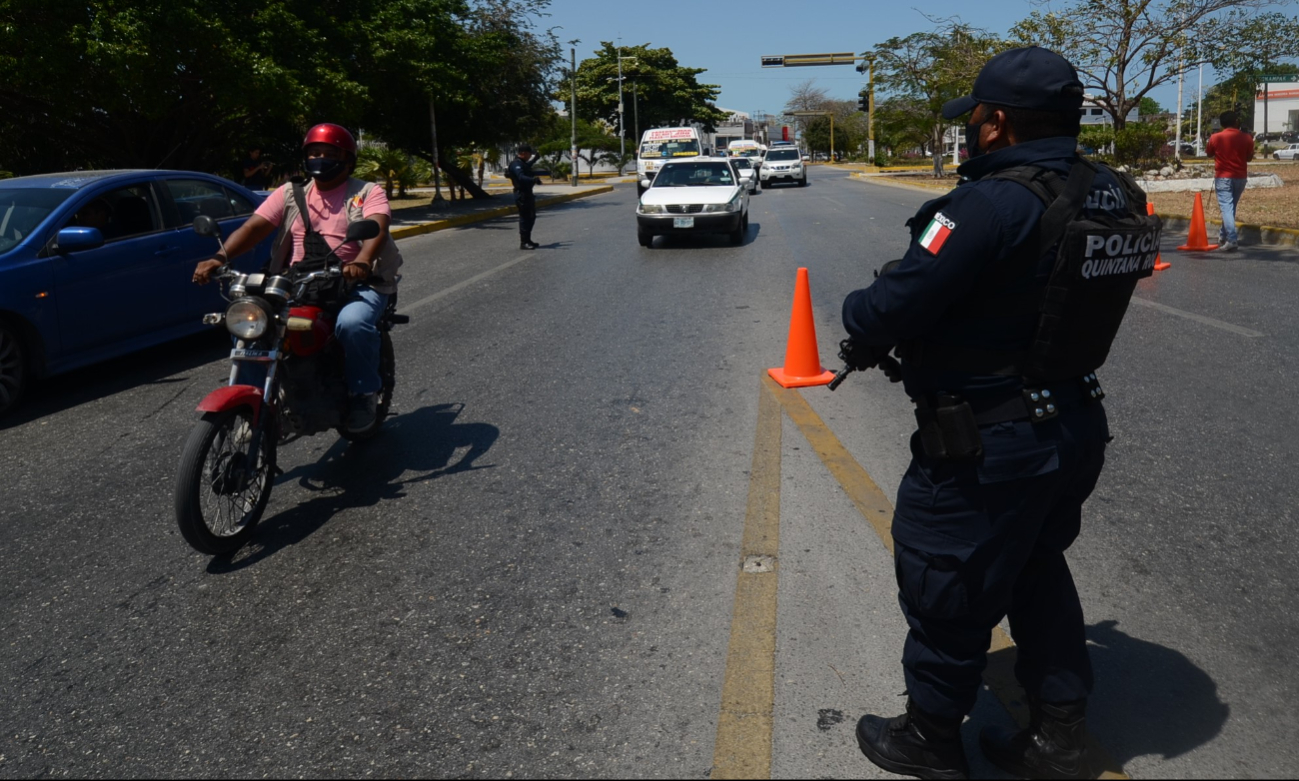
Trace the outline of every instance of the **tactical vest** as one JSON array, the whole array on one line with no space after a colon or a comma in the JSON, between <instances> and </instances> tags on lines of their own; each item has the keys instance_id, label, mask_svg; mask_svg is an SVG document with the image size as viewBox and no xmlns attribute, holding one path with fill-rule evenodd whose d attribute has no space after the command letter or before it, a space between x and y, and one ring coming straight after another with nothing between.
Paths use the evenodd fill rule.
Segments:
<instances>
[{"instance_id":1,"label":"tactical vest","mask_svg":"<svg viewBox=\"0 0 1299 781\"><path fill-rule=\"evenodd\" d=\"M367 284L377 292L388 294L397 292L398 270L403 263L403 259L394 241L389 235L374 258L374 265ZM273 244L271 255L271 267L283 268L291 257L293 247L291 227L300 215L300 210L291 190L291 184L280 189L284 192L285 206L284 218ZM347 221L349 225L365 218L363 214L363 204L377 184L349 177L346 184L346 199ZM307 194L315 186L314 179L303 188Z\"/></svg>"},{"instance_id":2,"label":"tactical vest","mask_svg":"<svg viewBox=\"0 0 1299 781\"><path fill-rule=\"evenodd\" d=\"M1123 217L1096 209L1092 217L1082 216L1096 171L1095 164L1082 160L1073 166L1066 181L1043 167L1027 165L1004 170L986 177L1017 182L1039 197L1047 208L1032 237L1001 263L984 273L967 298L948 311L948 316L975 325L982 320L1015 315L1037 314L1039 320L1031 342L1026 350L1010 351L951 346L920 340L901 346L902 357L927 369L1023 377L1026 384L1043 384L1084 377L1104 364L1138 281L1152 274L1159 247L1162 225L1159 217L1146 215L1146 195L1128 175L1110 169L1126 195L1128 211ZM1006 284L1032 275L1046 253L1054 257L1054 266L1045 287L1035 285L1025 292L1005 293Z\"/></svg>"}]
</instances>

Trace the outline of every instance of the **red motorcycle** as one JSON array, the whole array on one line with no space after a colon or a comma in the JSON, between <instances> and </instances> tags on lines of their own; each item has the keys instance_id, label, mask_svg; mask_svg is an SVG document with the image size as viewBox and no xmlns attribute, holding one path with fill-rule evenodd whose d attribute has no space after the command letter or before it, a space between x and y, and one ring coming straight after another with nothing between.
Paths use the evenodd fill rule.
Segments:
<instances>
[{"instance_id":1,"label":"red motorcycle","mask_svg":"<svg viewBox=\"0 0 1299 781\"><path fill-rule=\"evenodd\" d=\"M389 332L393 325L410 322L407 316L395 314L396 294L391 295L379 323L381 337L380 372L382 383L374 425L360 432L348 431L344 426L348 405L343 349L334 335L335 316L346 293L339 259L332 252L321 268L296 263L281 274L244 274L227 267L216 275L230 303L225 312L205 315L205 324L224 324L236 341L231 353L232 368L229 383L209 394L196 408L203 414L186 442L175 482L175 513L182 537L199 552L214 555L234 552L250 538L266 507L277 475L276 452L280 444L333 428L349 440L364 440L376 436L389 409L395 380L395 358ZM373 219L350 224L345 241L358 242L377 237L381 229ZM222 239L213 219L200 215L194 222L195 233Z\"/></svg>"}]
</instances>

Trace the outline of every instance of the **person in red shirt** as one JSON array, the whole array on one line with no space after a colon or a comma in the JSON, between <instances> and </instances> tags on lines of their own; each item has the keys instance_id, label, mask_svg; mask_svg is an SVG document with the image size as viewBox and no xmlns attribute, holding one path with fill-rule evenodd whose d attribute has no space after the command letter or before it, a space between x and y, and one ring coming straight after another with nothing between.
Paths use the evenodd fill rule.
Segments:
<instances>
[{"instance_id":1,"label":"person in red shirt","mask_svg":"<svg viewBox=\"0 0 1299 781\"><path fill-rule=\"evenodd\" d=\"M1219 235L1219 246L1224 251L1235 251L1238 247L1238 234L1235 219L1236 211L1247 182L1248 161L1254 157L1255 149L1253 137L1239 129L1239 117L1235 111L1227 111L1220 114L1221 131L1212 135L1206 149L1207 155L1215 159L1215 189L1222 217L1222 225Z\"/></svg>"}]
</instances>

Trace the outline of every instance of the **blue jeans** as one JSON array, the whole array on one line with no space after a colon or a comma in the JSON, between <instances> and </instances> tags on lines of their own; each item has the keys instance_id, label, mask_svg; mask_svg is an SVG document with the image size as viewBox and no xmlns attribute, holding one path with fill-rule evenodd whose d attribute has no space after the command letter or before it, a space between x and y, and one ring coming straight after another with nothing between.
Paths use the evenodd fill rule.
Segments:
<instances>
[{"instance_id":1,"label":"blue jeans","mask_svg":"<svg viewBox=\"0 0 1299 781\"><path fill-rule=\"evenodd\" d=\"M1243 178L1216 178L1214 182L1216 194L1222 217L1222 227L1219 233L1219 243L1229 242L1238 243L1238 236L1235 217L1238 204L1246 187L1247 179Z\"/></svg>"},{"instance_id":2,"label":"blue jeans","mask_svg":"<svg viewBox=\"0 0 1299 781\"><path fill-rule=\"evenodd\" d=\"M336 320L336 335L344 350L346 380L349 393L354 395L376 393L381 389L382 383L379 372L381 336L377 325L387 304L388 296L363 285L358 285L352 289Z\"/></svg>"}]
</instances>

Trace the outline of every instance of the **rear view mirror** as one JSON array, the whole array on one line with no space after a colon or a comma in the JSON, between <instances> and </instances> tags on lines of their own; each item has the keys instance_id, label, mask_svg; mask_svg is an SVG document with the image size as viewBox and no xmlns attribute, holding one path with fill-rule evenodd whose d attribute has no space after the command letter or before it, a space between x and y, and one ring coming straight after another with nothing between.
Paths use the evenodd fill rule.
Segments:
<instances>
[{"instance_id":1,"label":"rear view mirror","mask_svg":"<svg viewBox=\"0 0 1299 781\"><path fill-rule=\"evenodd\" d=\"M60 230L57 235L55 248L58 252L63 253L96 249L104 244L104 239L100 229L92 227L68 227Z\"/></svg>"},{"instance_id":2,"label":"rear view mirror","mask_svg":"<svg viewBox=\"0 0 1299 781\"><path fill-rule=\"evenodd\" d=\"M378 237L381 232L381 228L378 222L372 219L365 219L349 224L346 235L345 241L350 242L364 241Z\"/></svg>"},{"instance_id":3,"label":"rear view mirror","mask_svg":"<svg viewBox=\"0 0 1299 781\"><path fill-rule=\"evenodd\" d=\"M219 235L219 229L215 220L211 216L200 214L195 217L192 226L196 234L208 237L215 237Z\"/></svg>"}]
</instances>

